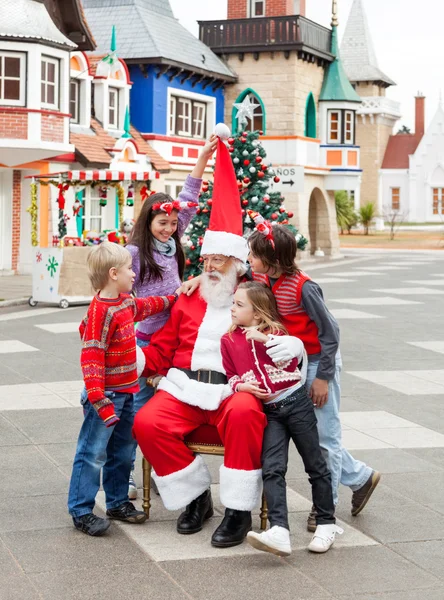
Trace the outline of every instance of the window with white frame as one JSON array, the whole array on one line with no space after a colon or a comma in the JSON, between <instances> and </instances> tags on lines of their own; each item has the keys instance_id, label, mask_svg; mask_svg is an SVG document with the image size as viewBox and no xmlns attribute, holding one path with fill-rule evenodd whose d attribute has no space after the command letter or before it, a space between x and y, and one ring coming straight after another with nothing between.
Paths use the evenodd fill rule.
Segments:
<instances>
[{"instance_id":1,"label":"window with white frame","mask_svg":"<svg viewBox=\"0 0 444 600\"><path fill-rule=\"evenodd\" d=\"M43 56L41 62L41 104L43 108L57 109L59 106L59 61L56 59Z\"/></svg>"},{"instance_id":2,"label":"window with white frame","mask_svg":"<svg viewBox=\"0 0 444 600\"><path fill-rule=\"evenodd\" d=\"M432 206L433 210L433 215L440 215L438 214L444 215L444 188L433 188L433 202Z\"/></svg>"},{"instance_id":3,"label":"window with white frame","mask_svg":"<svg viewBox=\"0 0 444 600\"><path fill-rule=\"evenodd\" d=\"M119 91L117 88L113 88L109 87L109 94L108 117L108 124L110 128L118 128L119 96Z\"/></svg>"},{"instance_id":4,"label":"window with white frame","mask_svg":"<svg viewBox=\"0 0 444 600\"><path fill-rule=\"evenodd\" d=\"M177 199L180 192L182 191L183 187L183 183L169 182L171 183L166 184L165 187L165 194L170 195L173 199Z\"/></svg>"},{"instance_id":5,"label":"window with white frame","mask_svg":"<svg viewBox=\"0 0 444 600\"><path fill-rule=\"evenodd\" d=\"M355 111L349 110L341 110L328 110L328 126L327 139L329 144L335 144L354 145L355 141Z\"/></svg>"},{"instance_id":6,"label":"window with white frame","mask_svg":"<svg viewBox=\"0 0 444 600\"><path fill-rule=\"evenodd\" d=\"M170 99L169 116L169 120L170 134L174 135L198 138L203 139L206 137L207 103L184 97L171 95Z\"/></svg>"},{"instance_id":7,"label":"window with white frame","mask_svg":"<svg viewBox=\"0 0 444 600\"><path fill-rule=\"evenodd\" d=\"M330 110L328 113L328 143L332 143L341 144L341 130L342 126L341 117L341 111Z\"/></svg>"},{"instance_id":8,"label":"window with white frame","mask_svg":"<svg viewBox=\"0 0 444 600\"><path fill-rule=\"evenodd\" d=\"M353 111L345 111L344 124L344 144L349 144L354 145L354 116L355 116Z\"/></svg>"},{"instance_id":9,"label":"window with white frame","mask_svg":"<svg viewBox=\"0 0 444 600\"><path fill-rule=\"evenodd\" d=\"M400 188L398 187L395 187L391 188L391 206L392 210L399 210L400 208Z\"/></svg>"},{"instance_id":10,"label":"window with white frame","mask_svg":"<svg viewBox=\"0 0 444 600\"><path fill-rule=\"evenodd\" d=\"M83 215L83 231L92 231L102 232L102 220L103 222L102 207L100 204L100 186L96 186L91 188L90 189L90 193L85 195L83 203L84 204Z\"/></svg>"},{"instance_id":11,"label":"window with white frame","mask_svg":"<svg viewBox=\"0 0 444 600\"><path fill-rule=\"evenodd\" d=\"M26 67L26 54L14 52L0 52L0 104L5 105L25 106L25 89Z\"/></svg>"},{"instance_id":12,"label":"window with white frame","mask_svg":"<svg viewBox=\"0 0 444 600\"><path fill-rule=\"evenodd\" d=\"M76 79L71 79L70 84L70 92L69 111L71 115L71 122L78 124L80 121L80 96L81 82Z\"/></svg>"},{"instance_id":13,"label":"window with white frame","mask_svg":"<svg viewBox=\"0 0 444 600\"><path fill-rule=\"evenodd\" d=\"M265 16L265 0L249 0L250 8L249 6L250 13L250 17L261 17Z\"/></svg>"}]
</instances>

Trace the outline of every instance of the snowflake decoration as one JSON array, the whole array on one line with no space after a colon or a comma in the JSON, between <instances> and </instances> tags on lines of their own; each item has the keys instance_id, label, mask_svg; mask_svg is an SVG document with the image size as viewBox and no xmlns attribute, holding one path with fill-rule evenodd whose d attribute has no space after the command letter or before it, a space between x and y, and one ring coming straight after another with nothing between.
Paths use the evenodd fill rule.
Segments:
<instances>
[{"instance_id":1,"label":"snowflake decoration","mask_svg":"<svg viewBox=\"0 0 444 600\"><path fill-rule=\"evenodd\" d=\"M49 273L52 278L54 277L57 270L57 268L59 264L56 260L55 257L50 257L46 266Z\"/></svg>"},{"instance_id":2,"label":"snowflake decoration","mask_svg":"<svg viewBox=\"0 0 444 600\"><path fill-rule=\"evenodd\" d=\"M37 252L36 255L36 262L39 263L42 261L42 254L41 252Z\"/></svg>"}]
</instances>

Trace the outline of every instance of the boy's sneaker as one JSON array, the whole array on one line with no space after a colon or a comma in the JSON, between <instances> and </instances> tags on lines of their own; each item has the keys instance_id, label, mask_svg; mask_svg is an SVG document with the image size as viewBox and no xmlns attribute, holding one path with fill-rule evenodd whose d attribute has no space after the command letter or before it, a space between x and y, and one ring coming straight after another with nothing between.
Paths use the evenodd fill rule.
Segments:
<instances>
[{"instance_id":1,"label":"boy's sneaker","mask_svg":"<svg viewBox=\"0 0 444 600\"><path fill-rule=\"evenodd\" d=\"M273 526L268 530L259 534L252 531L248 532L247 537L247 542L256 549L271 553L283 557L290 556L292 551L290 541L290 533L288 529L278 526Z\"/></svg>"},{"instance_id":2,"label":"boy's sneaker","mask_svg":"<svg viewBox=\"0 0 444 600\"><path fill-rule=\"evenodd\" d=\"M316 521L316 515L317 517L316 509L314 505L312 505L312 507L308 516L307 521L307 531L312 532L312 533L316 531L316 526L317 528Z\"/></svg>"},{"instance_id":3,"label":"boy's sneaker","mask_svg":"<svg viewBox=\"0 0 444 600\"><path fill-rule=\"evenodd\" d=\"M130 500L132 500L136 499L138 494L137 487L134 476L134 471L131 471L129 481L129 485L128 496Z\"/></svg>"},{"instance_id":4,"label":"boy's sneaker","mask_svg":"<svg viewBox=\"0 0 444 600\"><path fill-rule=\"evenodd\" d=\"M110 521L107 519L101 518L91 513L78 517L73 517L73 521L75 528L91 536L100 536L106 532L110 525Z\"/></svg>"},{"instance_id":5,"label":"boy's sneaker","mask_svg":"<svg viewBox=\"0 0 444 600\"><path fill-rule=\"evenodd\" d=\"M109 518L135 524L140 524L146 521L147 515L142 511L137 510L133 504L128 501L116 508L107 510L106 514Z\"/></svg>"},{"instance_id":6,"label":"boy's sneaker","mask_svg":"<svg viewBox=\"0 0 444 600\"><path fill-rule=\"evenodd\" d=\"M318 525L310 543L307 549L312 552L319 553L323 553L327 552L334 543L336 534L342 534L343 530L334 524L327 524L325 525Z\"/></svg>"}]
</instances>

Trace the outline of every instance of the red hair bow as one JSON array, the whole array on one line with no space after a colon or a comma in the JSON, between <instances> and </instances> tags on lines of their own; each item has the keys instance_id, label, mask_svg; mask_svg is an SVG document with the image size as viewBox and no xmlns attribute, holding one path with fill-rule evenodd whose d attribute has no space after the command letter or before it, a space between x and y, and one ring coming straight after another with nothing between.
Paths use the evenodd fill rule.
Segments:
<instances>
[{"instance_id":1,"label":"red hair bow","mask_svg":"<svg viewBox=\"0 0 444 600\"><path fill-rule=\"evenodd\" d=\"M272 224L268 221L264 219L264 217L257 212L252 210L247 210L248 214L255 224L255 229L265 236L271 245L274 250L275 246L274 239L273 237Z\"/></svg>"},{"instance_id":2,"label":"red hair bow","mask_svg":"<svg viewBox=\"0 0 444 600\"><path fill-rule=\"evenodd\" d=\"M153 204L152 209L156 211L162 211L166 213L170 216L173 210L179 211L185 208L189 207L189 208L198 206L198 204L194 202L183 202L176 200L177 201L160 203Z\"/></svg>"}]
</instances>

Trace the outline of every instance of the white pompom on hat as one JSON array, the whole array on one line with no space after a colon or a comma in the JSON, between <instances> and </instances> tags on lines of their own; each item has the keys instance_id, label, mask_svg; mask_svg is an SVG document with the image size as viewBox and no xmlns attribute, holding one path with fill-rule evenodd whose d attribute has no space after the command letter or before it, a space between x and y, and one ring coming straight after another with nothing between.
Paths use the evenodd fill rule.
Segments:
<instances>
[{"instance_id":1,"label":"white pompom on hat","mask_svg":"<svg viewBox=\"0 0 444 600\"><path fill-rule=\"evenodd\" d=\"M224 123L218 123L215 128L214 133L216 136L223 140L227 140L231 135L231 133L229 127Z\"/></svg>"}]
</instances>

